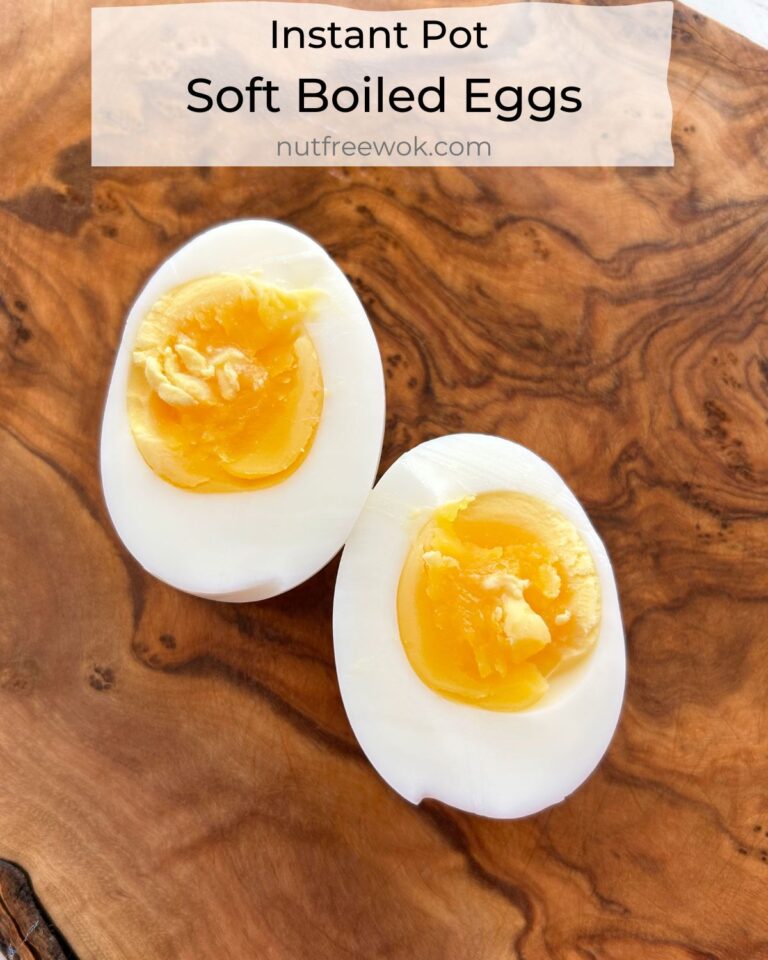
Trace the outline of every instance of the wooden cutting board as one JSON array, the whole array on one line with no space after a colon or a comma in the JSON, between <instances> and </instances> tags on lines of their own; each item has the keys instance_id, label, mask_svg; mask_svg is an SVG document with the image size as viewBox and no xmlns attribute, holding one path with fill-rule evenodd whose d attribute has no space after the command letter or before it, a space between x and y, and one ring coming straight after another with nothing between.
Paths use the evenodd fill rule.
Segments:
<instances>
[{"instance_id":1,"label":"wooden cutting board","mask_svg":"<svg viewBox=\"0 0 768 960\"><path fill-rule=\"evenodd\" d=\"M0 130L0 855L24 868L64 950L84 960L200 958L460 960L741 960L768 954L768 54L682 6L676 7L670 87L674 103L675 169L228 169L91 169L89 161L89 5L83 0L2 0L2 106ZM613 557L627 631L629 674L625 709L613 746L593 778L563 805L521 822L492 822L430 802L412 808L383 784L362 755L346 721L334 673L330 619L336 562L287 596L257 605L219 605L179 594L144 575L118 542L104 512L97 466L99 415L127 306L159 261L195 233L216 222L243 216L277 217L310 233L335 256L366 304L381 348L387 377L388 417L382 468L424 438L463 429L494 432L528 445L554 465L581 498ZM0 870L0 943L7 957L62 957L19 872Z\"/></svg>"}]
</instances>

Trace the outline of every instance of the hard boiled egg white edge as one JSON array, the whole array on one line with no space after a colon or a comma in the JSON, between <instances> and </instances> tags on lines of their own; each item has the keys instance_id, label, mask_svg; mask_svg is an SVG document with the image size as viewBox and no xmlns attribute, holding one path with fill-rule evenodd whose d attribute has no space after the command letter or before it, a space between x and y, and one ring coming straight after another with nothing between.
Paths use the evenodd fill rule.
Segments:
<instances>
[{"instance_id":1,"label":"hard boiled egg white edge","mask_svg":"<svg viewBox=\"0 0 768 960\"><path fill-rule=\"evenodd\" d=\"M101 434L101 473L106 504L116 531L131 554L149 573L185 592L222 600L241 601L265 599L291 589L321 569L342 546L373 484L381 452L385 413L384 379L378 347L365 311L347 279L321 246L299 230L267 220L244 220L223 224L198 235L169 257L153 274L128 313L107 396ZM133 346L140 323L151 305L168 290L195 277L219 273L256 271L260 279L291 289L317 288L323 292L307 328L318 353L325 387L324 408L310 452L298 469L280 484L252 491L231 493L198 493L177 488L156 475L143 460L132 437L127 410L126 391Z\"/></svg>"},{"instance_id":2,"label":"hard boiled egg white edge","mask_svg":"<svg viewBox=\"0 0 768 960\"><path fill-rule=\"evenodd\" d=\"M590 775L608 747L619 718L625 682L625 646L616 586L609 557L579 502L555 470L530 450L503 438L473 434L456 434L425 442L400 457L375 486L345 546L337 578L333 620L336 667L344 705L354 733L371 763L386 782L413 804L429 796L463 810L497 818L515 818L535 813L564 799ZM507 489L539 497L570 519L586 542L595 561L601 589L602 622L594 649L579 665L551 679L550 689L536 705L522 712L496 712L448 700L428 688L413 671L399 638L396 598L400 572L414 536L437 506L469 495Z\"/></svg>"}]
</instances>

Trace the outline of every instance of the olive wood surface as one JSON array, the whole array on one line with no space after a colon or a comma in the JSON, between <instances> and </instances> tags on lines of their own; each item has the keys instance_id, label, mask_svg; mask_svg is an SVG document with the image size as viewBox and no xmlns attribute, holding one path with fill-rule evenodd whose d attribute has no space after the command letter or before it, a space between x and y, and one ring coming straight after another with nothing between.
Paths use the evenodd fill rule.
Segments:
<instances>
[{"instance_id":1,"label":"olive wood surface","mask_svg":"<svg viewBox=\"0 0 768 960\"><path fill-rule=\"evenodd\" d=\"M2 105L0 124L0 854L27 870L40 901L70 946L56 947L13 866L0 869L0 943L7 957L55 958L69 947L82 960L233 958L447 960L737 960L768 957L768 130L768 53L678 4L669 79L674 108L674 169L91 169L89 150L89 4L83 0L2 0ZM311 233L342 266L369 310L387 373L388 413L382 468L423 438L460 430L490 431L528 445L554 465L584 503L613 559L625 618L629 664L625 709L614 742L596 774L564 804L523 821L497 822L457 812L434 801L411 807L379 780L354 741L341 704L332 654L331 611L336 561L292 593L261 604L226 605L185 596L146 576L118 542L105 512L98 473L99 420L121 327L134 295L162 259L195 233L220 221L249 216L278 218Z\"/></svg>"}]
</instances>

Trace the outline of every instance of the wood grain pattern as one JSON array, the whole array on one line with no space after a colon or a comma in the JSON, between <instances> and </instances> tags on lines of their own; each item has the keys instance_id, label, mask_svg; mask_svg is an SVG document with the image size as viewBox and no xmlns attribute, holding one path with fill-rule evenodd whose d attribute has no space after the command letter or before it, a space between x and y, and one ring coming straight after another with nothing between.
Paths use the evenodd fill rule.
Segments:
<instances>
[{"instance_id":1,"label":"wood grain pattern","mask_svg":"<svg viewBox=\"0 0 768 960\"><path fill-rule=\"evenodd\" d=\"M6 861L0 861L0 945L2 956L8 960L70 960L73 956L72 951L52 934L50 922L37 903L27 877L19 867Z\"/></svg>"},{"instance_id":2,"label":"wood grain pattern","mask_svg":"<svg viewBox=\"0 0 768 960\"><path fill-rule=\"evenodd\" d=\"M658 170L308 170L92 170L89 165L88 3L2 0L3 111L0 117L0 760L0 854L24 866L50 915L81 959L226 957L301 960L349 957L413 960L736 960L768 958L768 283L768 54L678 5L670 70L676 166ZM222 606L178 594L145 576L116 540L103 507L97 470L98 422L126 307L159 260L204 226L240 216L278 217L313 234L342 265L367 305L385 360L389 405L383 468L420 439L461 429L495 432L528 445L554 464L586 505L614 560L628 636L629 679L623 719L607 758L585 787L558 808L520 822L489 822L430 802L413 809L382 784L361 755L344 717L334 673L330 621L335 562L292 594L258 605ZM6 957L13 943L0 915Z\"/></svg>"}]
</instances>

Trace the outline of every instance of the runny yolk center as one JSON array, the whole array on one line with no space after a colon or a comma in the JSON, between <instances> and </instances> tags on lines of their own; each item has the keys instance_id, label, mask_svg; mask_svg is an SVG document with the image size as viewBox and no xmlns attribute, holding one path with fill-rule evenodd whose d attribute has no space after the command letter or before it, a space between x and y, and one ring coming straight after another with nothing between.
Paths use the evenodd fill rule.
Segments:
<instances>
[{"instance_id":1,"label":"runny yolk center","mask_svg":"<svg viewBox=\"0 0 768 960\"><path fill-rule=\"evenodd\" d=\"M600 625L600 589L593 558L573 523L544 501L517 492L492 492L445 505L434 512L413 543L401 573L397 598L400 638L415 672L430 688L447 697L486 708L500 710L521 710L534 704L548 688L547 677L583 655L594 645Z\"/></svg>"},{"instance_id":2,"label":"runny yolk center","mask_svg":"<svg viewBox=\"0 0 768 960\"><path fill-rule=\"evenodd\" d=\"M264 283L249 275L223 274L195 279L170 291L153 305L139 327L128 384L128 413L133 436L144 459L157 474L177 486L206 492L247 490L279 482L301 465L312 443L323 407L323 382L318 356L304 324L315 296L309 291L289 292Z\"/></svg>"}]
</instances>

